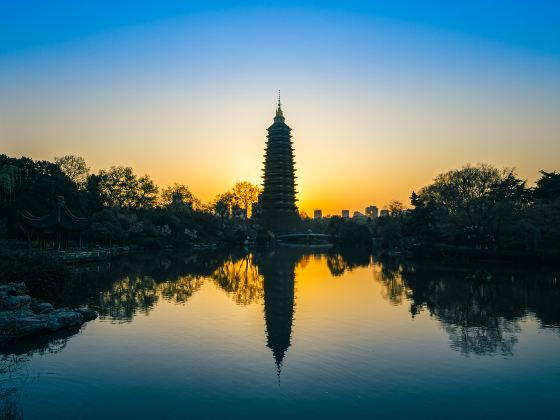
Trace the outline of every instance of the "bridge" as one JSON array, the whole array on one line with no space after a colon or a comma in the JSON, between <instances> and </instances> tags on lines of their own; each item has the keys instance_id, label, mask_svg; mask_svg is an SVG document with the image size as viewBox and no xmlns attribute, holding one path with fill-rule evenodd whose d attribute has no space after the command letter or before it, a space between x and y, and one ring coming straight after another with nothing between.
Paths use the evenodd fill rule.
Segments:
<instances>
[{"instance_id":1,"label":"bridge","mask_svg":"<svg viewBox=\"0 0 560 420\"><path fill-rule=\"evenodd\" d=\"M278 235L276 238L279 244L302 246L325 247L332 247L331 236L327 234L307 233L293 233L289 234Z\"/></svg>"}]
</instances>

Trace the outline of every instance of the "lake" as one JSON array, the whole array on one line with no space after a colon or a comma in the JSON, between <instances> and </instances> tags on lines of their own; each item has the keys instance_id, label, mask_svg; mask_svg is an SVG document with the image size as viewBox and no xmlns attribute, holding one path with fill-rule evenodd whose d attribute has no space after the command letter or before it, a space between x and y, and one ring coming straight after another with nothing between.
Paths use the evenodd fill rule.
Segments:
<instances>
[{"instance_id":1,"label":"lake","mask_svg":"<svg viewBox=\"0 0 560 420\"><path fill-rule=\"evenodd\" d=\"M290 248L280 248L270 253L134 255L97 266L81 267L75 282L55 304L73 306L87 304L99 311L100 317L77 330L31 339L3 349L0 367L0 418L52 419L147 418L311 418L372 417L457 418L489 417L504 418L560 418L560 270L553 267L501 264L468 264L427 260L405 261L392 258L375 258L367 253L315 254Z\"/></svg>"}]
</instances>

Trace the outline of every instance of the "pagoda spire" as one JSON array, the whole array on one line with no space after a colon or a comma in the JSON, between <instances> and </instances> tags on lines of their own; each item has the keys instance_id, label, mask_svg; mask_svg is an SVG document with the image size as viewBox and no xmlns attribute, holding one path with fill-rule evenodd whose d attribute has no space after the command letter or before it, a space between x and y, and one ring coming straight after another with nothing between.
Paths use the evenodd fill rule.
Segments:
<instances>
[{"instance_id":1,"label":"pagoda spire","mask_svg":"<svg viewBox=\"0 0 560 420\"><path fill-rule=\"evenodd\" d=\"M282 91L278 90L278 100L276 112L276 116L283 116L283 114L281 106L281 92Z\"/></svg>"}]
</instances>

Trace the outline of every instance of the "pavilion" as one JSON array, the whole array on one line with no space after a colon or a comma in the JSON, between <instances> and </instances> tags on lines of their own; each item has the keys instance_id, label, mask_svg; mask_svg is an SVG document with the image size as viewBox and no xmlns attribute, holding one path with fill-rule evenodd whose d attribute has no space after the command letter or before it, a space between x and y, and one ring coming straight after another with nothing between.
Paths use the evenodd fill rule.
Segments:
<instances>
[{"instance_id":1,"label":"pavilion","mask_svg":"<svg viewBox=\"0 0 560 420\"><path fill-rule=\"evenodd\" d=\"M60 251L67 250L72 240L77 241L80 250L82 246L82 239L81 235L82 231L89 227L91 223L91 218L77 217L70 211L66 205L64 197L58 196L54 205L49 213L43 216L36 216L25 210L21 214L21 221L30 243L32 238L36 233L39 246L42 249L52 248Z\"/></svg>"}]
</instances>

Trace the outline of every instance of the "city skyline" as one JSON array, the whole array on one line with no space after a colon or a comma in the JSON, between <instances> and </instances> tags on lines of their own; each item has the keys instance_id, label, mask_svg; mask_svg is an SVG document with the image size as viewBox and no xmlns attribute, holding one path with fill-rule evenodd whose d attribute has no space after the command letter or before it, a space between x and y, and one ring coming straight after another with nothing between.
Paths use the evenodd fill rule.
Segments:
<instances>
[{"instance_id":1,"label":"city skyline","mask_svg":"<svg viewBox=\"0 0 560 420\"><path fill-rule=\"evenodd\" d=\"M64 6L56 17L33 1L24 25L18 25L21 5L2 6L0 54L0 139L3 154L49 160L71 152L83 156L94 171L114 165L132 166L137 173L150 175L161 188L176 182L186 184L204 203L230 188L235 182L244 180L261 185L261 156L277 89L282 89L284 111L292 126L298 179L298 207L310 215L319 207L326 214L339 214L342 208L362 210L373 202L382 209L393 199L407 204L411 192L429 184L436 175L467 163L487 162L502 167L516 167L520 176L532 183L542 170L554 170L560 147L557 111L560 107L560 37L553 21L559 6L542 4L540 9L521 4L509 5L506 22L497 18L505 13L500 1L491 7L474 2L462 15L441 2L431 2L426 14L415 1L397 11L380 3L348 2L343 5L315 1L304 7L289 1L281 7L265 8L252 1L235 8L221 2L178 4L150 11L140 6L133 17L120 15L127 3L113 7L104 22L88 17L86 8ZM21 28L30 28L24 37Z\"/></svg>"}]
</instances>

